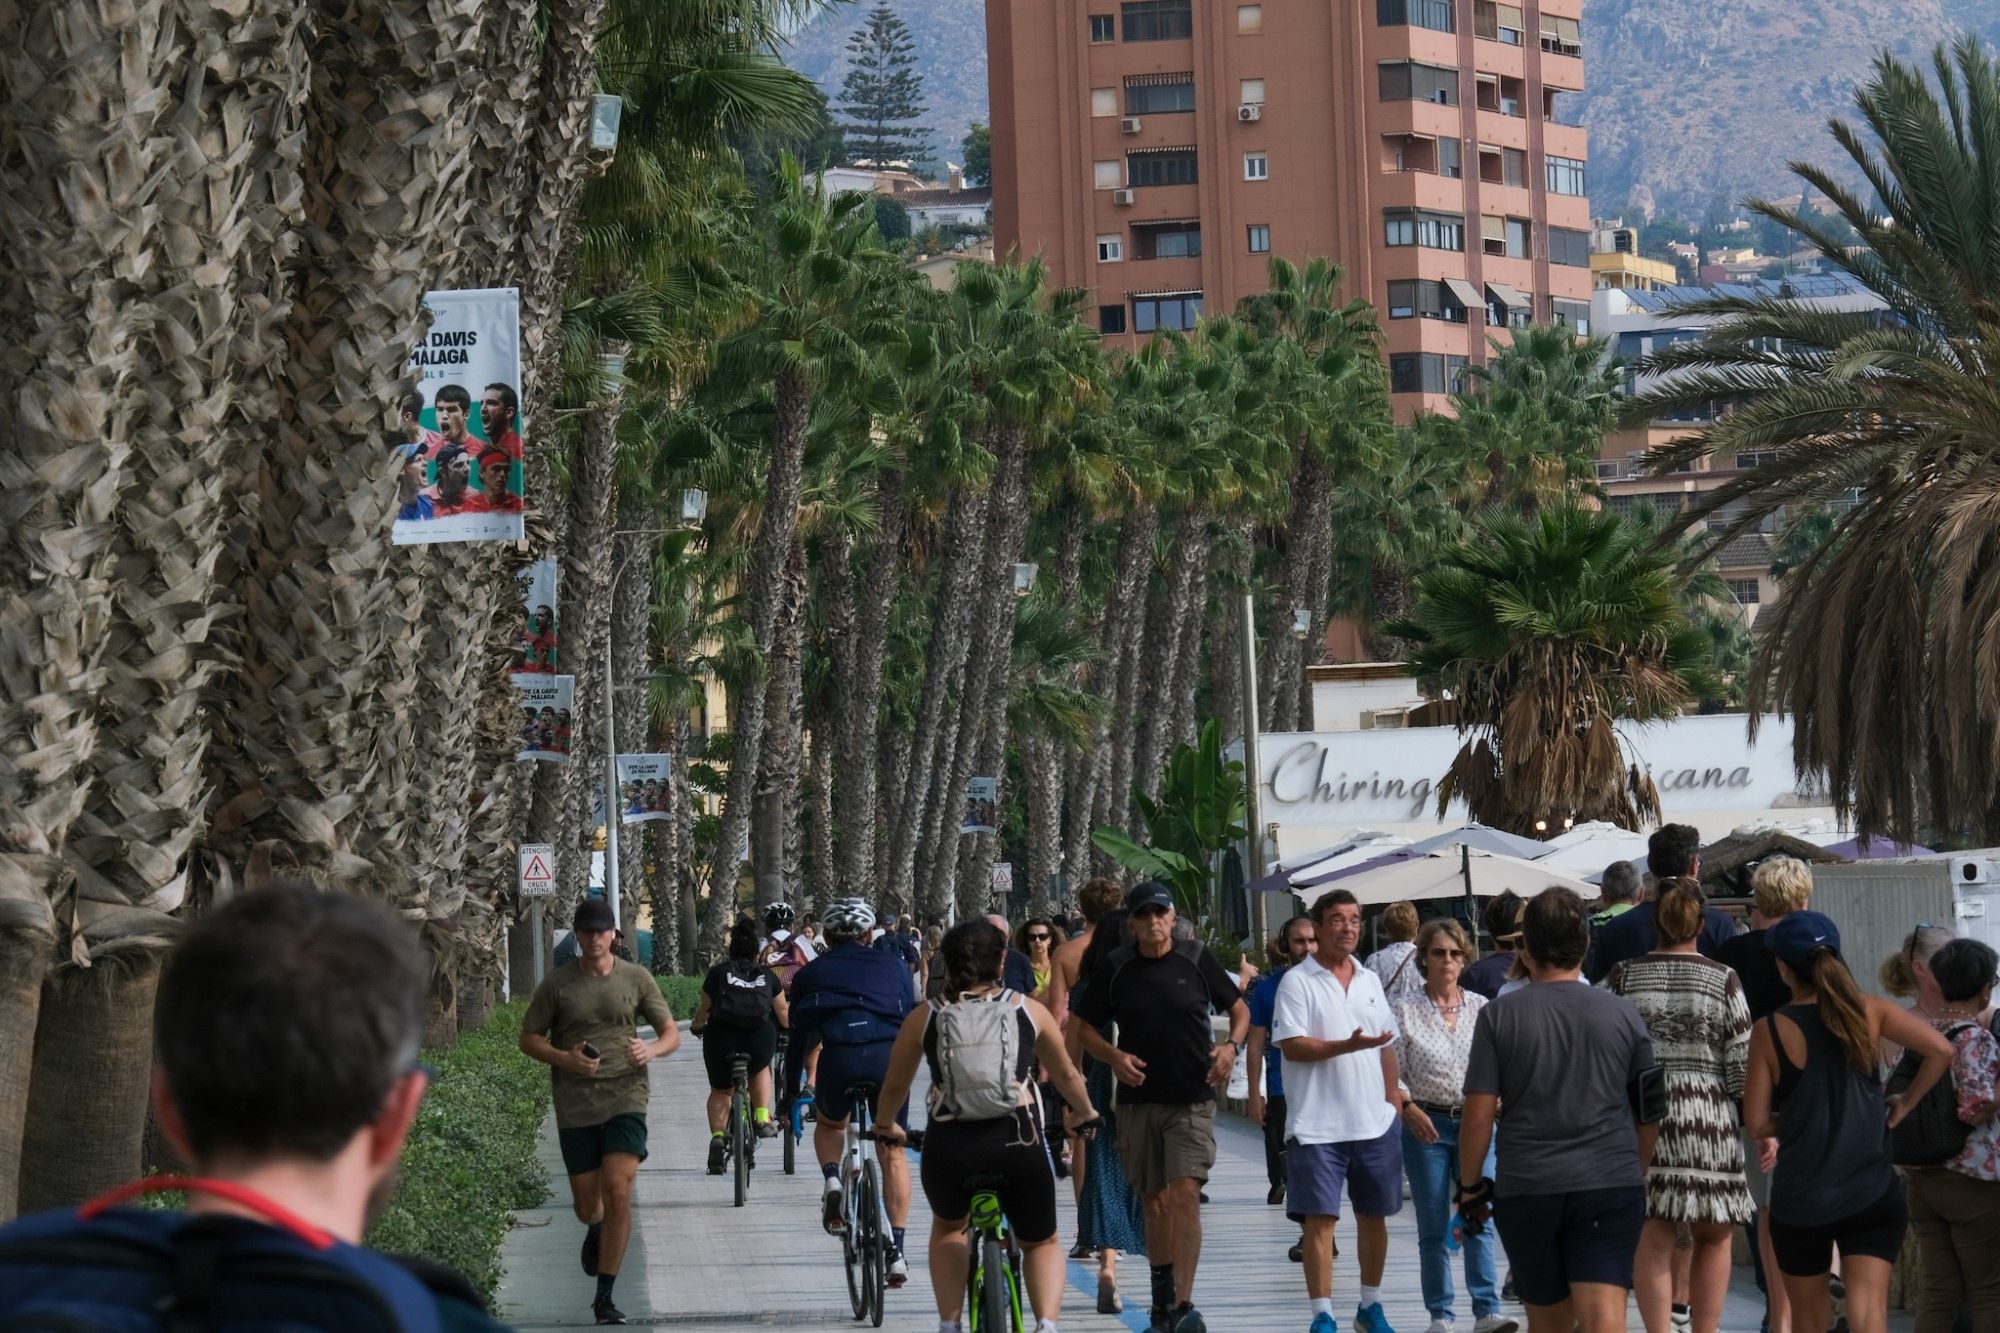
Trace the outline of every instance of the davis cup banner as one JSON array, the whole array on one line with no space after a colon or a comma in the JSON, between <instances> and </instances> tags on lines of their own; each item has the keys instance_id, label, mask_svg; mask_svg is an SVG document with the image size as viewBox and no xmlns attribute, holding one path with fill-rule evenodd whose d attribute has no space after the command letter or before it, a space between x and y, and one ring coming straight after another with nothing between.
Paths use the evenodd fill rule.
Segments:
<instances>
[{"instance_id":1,"label":"davis cup banner","mask_svg":"<svg viewBox=\"0 0 2000 1333\"><path fill-rule=\"evenodd\" d=\"M523 613L514 635L512 672L516 675L552 675L557 673L560 661L557 598L557 561L553 555L528 565L523 578Z\"/></svg>"},{"instance_id":2,"label":"davis cup banner","mask_svg":"<svg viewBox=\"0 0 2000 1333\"><path fill-rule=\"evenodd\" d=\"M672 757L667 754L620 754L616 761L623 824L665 820L670 817L668 802L672 777Z\"/></svg>"},{"instance_id":3,"label":"davis cup banner","mask_svg":"<svg viewBox=\"0 0 2000 1333\"><path fill-rule=\"evenodd\" d=\"M572 742L574 677L565 675L516 675L512 679L520 694L522 711L521 742L517 759L523 761L569 763Z\"/></svg>"},{"instance_id":4,"label":"davis cup banner","mask_svg":"<svg viewBox=\"0 0 2000 1333\"><path fill-rule=\"evenodd\" d=\"M471 541L519 541L524 535L524 447L519 389L521 382L518 290L514 288L429 292L424 300L433 323L409 362L418 384L397 406L400 437L393 442L392 459L398 486L392 541L397 545Z\"/></svg>"}]
</instances>

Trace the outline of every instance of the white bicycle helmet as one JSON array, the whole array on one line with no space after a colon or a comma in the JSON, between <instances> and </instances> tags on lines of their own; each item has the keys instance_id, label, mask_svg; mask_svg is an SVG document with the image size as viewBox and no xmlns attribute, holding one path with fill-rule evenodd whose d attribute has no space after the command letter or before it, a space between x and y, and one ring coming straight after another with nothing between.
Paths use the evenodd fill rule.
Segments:
<instances>
[{"instance_id":1,"label":"white bicycle helmet","mask_svg":"<svg viewBox=\"0 0 2000 1333\"><path fill-rule=\"evenodd\" d=\"M788 902L778 901L767 906L764 910L763 919L767 931L775 931L790 928L795 920L795 910Z\"/></svg>"},{"instance_id":2,"label":"white bicycle helmet","mask_svg":"<svg viewBox=\"0 0 2000 1333\"><path fill-rule=\"evenodd\" d=\"M873 907L862 898L848 897L834 900L827 905L821 914L822 925L828 938L859 938L873 928L876 922L876 915Z\"/></svg>"}]
</instances>

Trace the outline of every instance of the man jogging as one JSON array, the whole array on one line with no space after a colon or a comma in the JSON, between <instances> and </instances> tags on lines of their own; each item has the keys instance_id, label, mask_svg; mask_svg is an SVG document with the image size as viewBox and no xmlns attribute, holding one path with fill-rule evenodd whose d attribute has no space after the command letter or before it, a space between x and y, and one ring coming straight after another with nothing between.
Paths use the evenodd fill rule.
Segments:
<instances>
[{"instance_id":1,"label":"man jogging","mask_svg":"<svg viewBox=\"0 0 2000 1333\"><path fill-rule=\"evenodd\" d=\"M1215 1161L1215 1088L1225 1085L1248 1026L1248 1011L1234 980L1199 941L1176 941L1174 900L1167 886L1149 881L1134 888L1126 898L1134 943L1117 948L1090 979L1073 1011L1086 1024L1080 1038L1091 1056L1109 1065L1118 1081L1119 1153L1131 1185L1144 1201L1147 1251L1152 1275L1152 1327L1160 1333L1206 1333L1206 1323L1190 1300L1201 1248L1200 1191ZM1210 1012L1226 1013L1231 1023L1226 1041L1214 1041ZM1115 1049L1099 1032L1106 1024L1117 1021L1119 1042Z\"/></svg>"},{"instance_id":2,"label":"man jogging","mask_svg":"<svg viewBox=\"0 0 2000 1333\"><path fill-rule=\"evenodd\" d=\"M1361 910L1352 892L1334 889L1314 903L1315 949L1285 973L1276 997L1270 1031L1286 1062L1288 1136L1285 1149L1288 1216L1302 1224L1305 1279L1313 1311L1310 1333L1334 1333L1331 1236L1344 1188L1354 1205L1360 1277L1356 1333L1392 1333L1379 1299L1388 1246L1387 1218L1401 1211L1403 1166L1399 1119L1402 1098L1393 1043L1398 1029L1379 978L1353 958L1361 933Z\"/></svg>"},{"instance_id":3,"label":"man jogging","mask_svg":"<svg viewBox=\"0 0 2000 1333\"><path fill-rule=\"evenodd\" d=\"M576 960L555 969L536 990L524 1017L519 1049L550 1067L559 1143L570 1185L575 1215L586 1226L581 1255L582 1270L598 1280L592 1310L598 1324L624 1324L624 1318L613 1302L613 1289L631 1233L633 1188L639 1163L647 1157L648 1065L680 1048L681 1033L649 971L613 956L616 924L608 902L587 898L576 909L572 930L579 950ZM650 1043L634 1033L643 1020L658 1034Z\"/></svg>"}]
</instances>

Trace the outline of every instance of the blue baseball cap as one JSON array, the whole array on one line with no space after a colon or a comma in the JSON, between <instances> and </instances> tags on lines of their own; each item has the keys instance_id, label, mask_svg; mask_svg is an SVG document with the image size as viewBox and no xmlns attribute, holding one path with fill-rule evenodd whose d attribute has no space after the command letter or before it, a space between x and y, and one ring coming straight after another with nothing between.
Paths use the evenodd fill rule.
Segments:
<instances>
[{"instance_id":1,"label":"blue baseball cap","mask_svg":"<svg viewBox=\"0 0 2000 1333\"><path fill-rule=\"evenodd\" d=\"M1840 937L1836 924L1824 914L1813 911L1801 911L1788 914L1765 931L1764 942L1771 953L1801 975L1805 973L1814 952L1822 948L1829 948L1837 955L1840 950Z\"/></svg>"}]
</instances>

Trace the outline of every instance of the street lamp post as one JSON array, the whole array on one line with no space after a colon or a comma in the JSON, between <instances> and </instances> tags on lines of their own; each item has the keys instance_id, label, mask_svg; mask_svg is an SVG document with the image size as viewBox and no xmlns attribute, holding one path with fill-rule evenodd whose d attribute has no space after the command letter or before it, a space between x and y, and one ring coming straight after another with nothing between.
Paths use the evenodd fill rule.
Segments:
<instances>
[{"instance_id":1,"label":"street lamp post","mask_svg":"<svg viewBox=\"0 0 2000 1333\"><path fill-rule=\"evenodd\" d=\"M1261 820L1258 676L1255 625L1255 595L1246 591L1241 599L1242 718L1246 792L1246 820L1250 879L1257 880L1265 874ZM1260 890L1251 898L1253 941L1260 942L1268 938L1268 915L1264 892Z\"/></svg>"}]
</instances>

